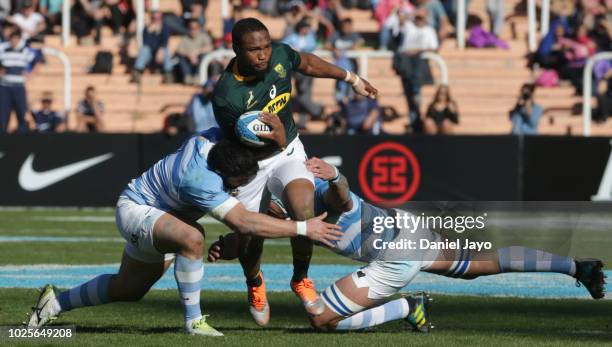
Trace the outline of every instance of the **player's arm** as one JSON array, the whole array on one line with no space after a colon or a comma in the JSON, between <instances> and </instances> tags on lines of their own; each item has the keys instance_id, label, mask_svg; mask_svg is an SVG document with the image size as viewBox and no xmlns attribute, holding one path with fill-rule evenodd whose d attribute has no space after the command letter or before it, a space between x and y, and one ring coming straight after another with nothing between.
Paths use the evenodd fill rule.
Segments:
<instances>
[{"instance_id":1,"label":"player's arm","mask_svg":"<svg viewBox=\"0 0 612 347\"><path fill-rule=\"evenodd\" d=\"M287 220L281 220L262 214L248 211L241 203L237 203L225 214L221 220L232 229L242 234L250 234L265 238L271 238L294 237L300 235L305 236L314 241L318 241L331 247L331 242L339 240L342 234L338 225L322 222L327 215L325 212L321 215L302 222L298 222Z\"/></svg>"},{"instance_id":2,"label":"player's arm","mask_svg":"<svg viewBox=\"0 0 612 347\"><path fill-rule=\"evenodd\" d=\"M348 180L339 172L335 166L333 166L321 159L314 157L305 162L307 169L311 171L316 177L326 181L329 183L329 188L325 193L324 200L327 205L331 206L340 211L350 211L353 207L353 203L350 194L350 190Z\"/></svg>"},{"instance_id":3,"label":"player's arm","mask_svg":"<svg viewBox=\"0 0 612 347\"><path fill-rule=\"evenodd\" d=\"M329 63L315 55L310 53L300 52L300 63L296 70L302 73L313 77L326 78L332 78L338 80L343 80L352 85L354 90L361 95L370 97L375 99L379 91L375 88L366 80L353 73L343 69L333 64Z\"/></svg>"}]
</instances>

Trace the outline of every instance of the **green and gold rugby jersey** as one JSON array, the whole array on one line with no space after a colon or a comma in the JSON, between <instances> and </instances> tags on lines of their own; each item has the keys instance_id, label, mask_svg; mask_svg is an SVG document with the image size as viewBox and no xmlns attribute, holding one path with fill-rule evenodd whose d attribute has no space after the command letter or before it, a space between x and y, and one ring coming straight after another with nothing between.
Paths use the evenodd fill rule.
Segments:
<instances>
[{"instance_id":1,"label":"green and gold rugby jersey","mask_svg":"<svg viewBox=\"0 0 612 347\"><path fill-rule=\"evenodd\" d=\"M272 52L269 65L269 70L262 79L254 76L243 76L238 73L236 58L232 59L221 76L216 86L212 100L215 117L225 137L233 140L237 140L234 129L237 120L244 112L261 110L277 114L285 127L287 143L291 142L297 135L296 127L292 116L291 101L291 73L297 69L301 62L300 54L284 43L272 43Z\"/></svg>"}]
</instances>

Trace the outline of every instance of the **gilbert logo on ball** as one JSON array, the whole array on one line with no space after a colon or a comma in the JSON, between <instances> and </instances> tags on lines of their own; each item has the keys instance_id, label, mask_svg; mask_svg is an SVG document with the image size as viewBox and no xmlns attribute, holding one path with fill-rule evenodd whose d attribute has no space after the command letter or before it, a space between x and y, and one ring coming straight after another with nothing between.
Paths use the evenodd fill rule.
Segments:
<instances>
[{"instance_id":1,"label":"gilbert logo on ball","mask_svg":"<svg viewBox=\"0 0 612 347\"><path fill-rule=\"evenodd\" d=\"M249 111L240 116L235 126L235 132L240 141L247 145L258 147L266 146L270 140L260 138L256 133L269 133L273 130L266 124L258 119L261 111Z\"/></svg>"}]
</instances>

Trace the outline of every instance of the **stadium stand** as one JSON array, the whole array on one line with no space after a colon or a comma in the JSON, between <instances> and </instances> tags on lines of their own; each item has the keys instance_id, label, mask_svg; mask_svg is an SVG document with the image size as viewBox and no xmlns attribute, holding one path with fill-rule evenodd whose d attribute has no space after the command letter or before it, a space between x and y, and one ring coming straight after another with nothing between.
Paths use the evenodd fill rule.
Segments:
<instances>
[{"instance_id":1,"label":"stadium stand","mask_svg":"<svg viewBox=\"0 0 612 347\"><path fill-rule=\"evenodd\" d=\"M527 65L527 22L524 1L505 1L507 20L499 36L511 46L508 50L467 48L459 51L453 38L443 41L439 52L448 65L450 83L461 114L461 121L454 129L455 134L509 134L511 126L507 113L516 102L517 92L522 84L535 79ZM161 130L165 116L160 110L164 105L187 104L196 87L173 84L162 84L162 74L144 73L141 85L131 84L129 75L119 61L119 39L114 37L111 30L106 27L102 29L102 43L98 46L78 46L73 35L70 46L63 48L58 34L46 36L45 45L63 50L70 58L72 66L72 111L86 85L95 85L100 97L106 104L105 125L106 132L157 132ZM537 88L534 99L545 109L540 125L540 134L582 134L582 117L571 114L582 97L575 95L573 86L563 84L554 88ZM368 80L380 90L380 105L392 105L404 116L383 125L384 132L402 135L405 131L407 108L400 81L391 68L391 58L378 58L369 60ZM59 96L62 89L62 65L53 58L48 58L46 64L39 66L27 82L28 97L31 106L41 101L42 92L52 89ZM369 10L349 9L348 14L356 24L356 29L363 35L377 38L378 26ZM206 13L206 27L217 38L222 37L221 1L209 1ZM87 74L87 70L92 64L97 53L103 50L111 52L114 56L112 73L108 75ZM327 105L334 105L334 81L315 79L313 91L313 99ZM269 27L274 39L281 39L285 24L281 16L271 17L251 9L243 10L243 16L257 16ZM485 0L472 0L469 5L469 13L487 19ZM592 135L612 136L612 125L608 123L593 124ZM160 11L180 14L180 1L160 1ZM424 86L422 93L421 107L425 108L430 102L435 92L435 86ZM307 126L308 132L322 133L326 125L324 121L310 121ZM130 56L134 58L138 52L133 39L128 50ZM169 48L174 52L180 36L170 38ZM75 115L68 117L68 129L74 129L76 122ZM63 109L61 98L57 98L56 108ZM16 124L13 116L8 129L14 128ZM433 67L434 77L439 74Z\"/></svg>"}]
</instances>

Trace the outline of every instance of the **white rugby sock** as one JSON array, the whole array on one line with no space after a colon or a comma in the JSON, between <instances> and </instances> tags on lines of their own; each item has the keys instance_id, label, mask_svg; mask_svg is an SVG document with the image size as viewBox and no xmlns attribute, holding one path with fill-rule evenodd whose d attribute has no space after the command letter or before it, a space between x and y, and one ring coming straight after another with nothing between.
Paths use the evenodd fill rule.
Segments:
<instances>
[{"instance_id":1,"label":"white rugby sock","mask_svg":"<svg viewBox=\"0 0 612 347\"><path fill-rule=\"evenodd\" d=\"M379 325L387 322L404 318L408 316L409 312L409 305L406 299L401 298L391 301L379 306L357 313L339 322L335 330L357 330Z\"/></svg>"},{"instance_id":2,"label":"white rugby sock","mask_svg":"<svg viewBox=\"0 0 612 347\"><path fill-rule=\"evenodd\" d=\"M203 276L203 263L202 258L191 260L181 255L177 254L174 266L174 273L184 311L185 324L189 327L193 321L200 319L202 317L200 303L201 280Z\"/></svg>"}]
</instances>

